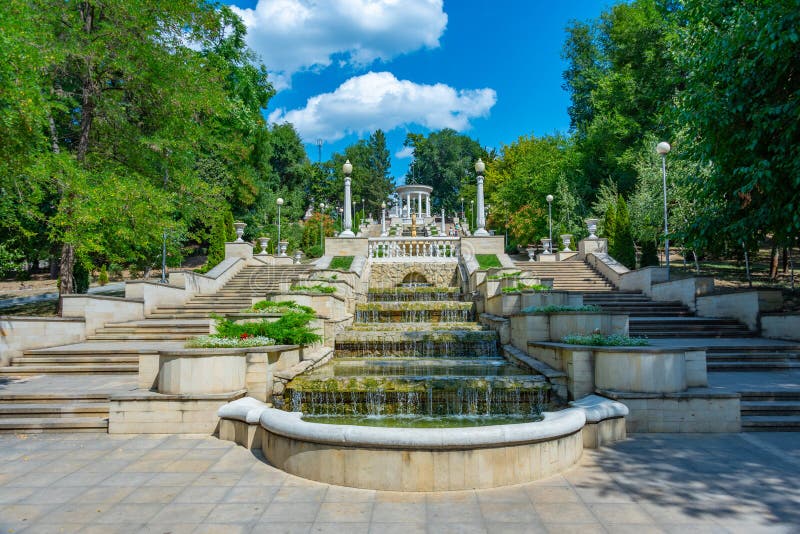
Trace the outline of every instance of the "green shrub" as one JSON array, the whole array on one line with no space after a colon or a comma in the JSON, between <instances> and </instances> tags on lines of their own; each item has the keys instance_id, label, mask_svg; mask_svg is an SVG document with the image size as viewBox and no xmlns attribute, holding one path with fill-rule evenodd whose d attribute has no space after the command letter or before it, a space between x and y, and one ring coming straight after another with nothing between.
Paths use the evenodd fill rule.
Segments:
<instances>
[{"instance_id":1,"label":"green shrub","mask_svg":"<svg viewBox=\"0 0 800 534\"><path fill-rule=\"evenodd\" d=\"M261 336L251 336L235 338L218 337L211 335L209 336L201 336L188 340L185 345L188 348L241 348L263 346L275 345L275 340Z\"/></svg>"},{"instance_id":2,"label":"green shrub","mask_svg":"<svg viewBox=\"0 0 800 534\"><path fill-rule=\"evenodd\" d=\"M354 259L354 256L334 256L329 266L329 269L349 271Z\"/></svg>"},{"instance_id":3,"label":"green shrub","mask_svg":"<svg viewBox=\"0 0 800 534\"><path fill-rule=\"evenodd\" d=\"M336 288L318 284L311 286L297 285L293 285L290 287L290 291L295 292L303 292L325 294L331 294L335 292Z\"/></svg>"},{"instance_id":4,"label":"green shrub","mask_svg":"<svg viewBox=\"0 0 800 534\"><path fill-rule=\"evenodd\" d=\"M558 305L550 305L548 306L532 306L524 308L520 311L523 313L549 313L572 312L597 312L601 311L601 307L594 305L571 306L567 305L560 306Z\"/></svg>"},{"instance_id":5,"label":"green shrub","mask_svg":"<svg viewBox=\"0 0 800 534\"><path fill-rule=\"evenodd\" d=\"M642 249L640 261L640 268L651 266L659 266L660 264L657 248L655 241L646 240L642 245Z\"/></svg>"},{"instance_id":6,"label":"green shrub","mask_svg":"<svg viewBox=\"0 0 800 534\"><path fill-rule=\"evenodd\" d=\"M501 268L502 265L496 254L476 254L475 258L479 265L479 270L487 270L490 268Z\"/></svg>"},{"instance_id":7,"label":"green shrub","mask_svg":"<svg viewBox=\"0 0 800 534\"><path fill-rule=\"evenodd\" d=\"M213 218L211 229L210 241L207 260L207 267L206 272L221 262L225 259L225 245L227 234L225 227L225 216L219 217Z\"/></svg>"},{"instance_id":8,"label":"green shrub","mask_svg":"<svg viewBox=\"0 0 800 534\"><path fill-rule=\"evenodd\" d=\"M252 305L248 310L252 312L271 313L284 313L288 311L300 311L314 315L315 311L310 307L297 304L295 301L275 302L276 301L263 300Z\"/></svg>"},{"instance_id":9,"label":"green shrub","mask_svg":"<svg viewBox=\"0 0 800 534\"><path fill-rule=\"evenodd\" d=\"M217 333L212 337L227 338L241 338L249 336L272 338L276 344L296 344L303 345L317 342L322 339L320 335L314 333L307 325L315 318L314 314L303 311L291 311L286 313L276 321L272 322L265 320L257 322L239 323L217 316Z\"/></svg>"},{"instance_id":10,"label":"green shrub","mask_svg":"<svg viewBox=\"0 0 800 534\"><path fill-rule=\"evenodd\" d=\"M616 334L608 335L596 333L597 334L585 335L574 334L563 337L561 341L568 344L587 346L646 346L650 344L646 338L632 337Z\"/></svg>"},{"instance_id":11,"label":"green shrub","mask_svg":"<svg viewBox=\"0 0 800 534\"><path fill-rule=\"evenodd\" d=\"M86 294L90 285L90 270L80 261L76 261L73 268L74 292L80 294Z\"/></svg>"},{"instance_id":12,"label":"green shrub","mask_svg":"<svg viewBox=\"0 0 800 534\"><path fill-rule=\"evenodd\" d=\"M492 280L498 280L508 278L513 278L518 277L522 274L520 270L516 272L508 273L504 273L492 275L487 277L487 279Z\"/></svg>"},{"instance_id":13,"label":"green shrub","mask_svg":"<svg viewBox=\"0 0 800 534\"><path fill-rule=\"evenodd\" d=\"M100 268L98 276L98 282L100 286L105 286L109 281L108 273L106 265L105 264Z\"/></svg>"},{"instance_id":14,"label":"green shrub","mask_svg":"<svg viewBox=\"0 0 800 534\"><path fill-rule=\"evenodd\" d=\"M626 202L620 195L617 201L614 217L614 228L613 241L609 241L609 254L616 260L630 269L635 269L636 257L631 224L628 208Z\"/></svg>"},{"instance_id":15,"label":"green shrub","mask_svg":"<svg viewBox=\"0 0 800 534\"><path fill-rule=\"evenodd\" d=\"M552 287L540 284L533 284L529 285L519 282L515 286L502 288L502 293L509 293L523 291L523 290L539 292L552 291Z\"/></svg>"}]
</instances>

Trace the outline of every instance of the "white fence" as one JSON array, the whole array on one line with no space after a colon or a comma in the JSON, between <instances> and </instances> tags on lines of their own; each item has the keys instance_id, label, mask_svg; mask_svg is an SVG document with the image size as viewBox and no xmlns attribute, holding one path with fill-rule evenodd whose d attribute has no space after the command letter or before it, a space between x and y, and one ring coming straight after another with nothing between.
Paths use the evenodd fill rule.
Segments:
<instances>
[{"instance_id":1,"label":"white fence","mask_svg":"<svg viewBox=\"0 0 800 534\"><path fill-rule=\"evenodd\" d=\"M383 238L369 238L368 253L369 257L373 259L424 258L429 259L433 258L457 260L460 254L460 238L456 237L383 237Z\"/></svg>"}]
</instances>

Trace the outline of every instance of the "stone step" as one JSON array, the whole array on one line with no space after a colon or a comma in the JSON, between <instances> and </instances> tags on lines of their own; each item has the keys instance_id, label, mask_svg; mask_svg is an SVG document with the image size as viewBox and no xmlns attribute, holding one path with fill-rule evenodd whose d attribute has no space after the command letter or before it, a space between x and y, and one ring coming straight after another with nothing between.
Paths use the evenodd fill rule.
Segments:
<instances>
[{"instance_id":1,"label":"stone step","mask_svg":"<svg viewBox=\"0 0 800 534\"><path fill-rule=\"evenodd\" d=\"M630 330L629 335L633 337L643 337L655 339L677 338L678 339L687 337L698 338L739 338L754 337L753 333L748 332L730 331L731 332L723 331L719 332L709 331L697 331L689 333L680 330L672 331L659 331L637 330Z\"/></svg>"},{"instance_id":2,"label":"stone step","mask_svg":"<svg viewBox=\"0 0 800 534\"><path fill-rule=\"evenodd\" d=\"M152 327L144 326L108 326L97 330L96 333L126 334L147 333L157 334L158 333L208 333L210 324L201 325L195 324L193 325L174 326L162 325L153 325Z\"/></svg>"},{"instance_id":3,"label":"stone step","mask_svg":"<svg viewBox=\"0 0 800 534\"><path fill-rule=\"evenodd\" d=\"M201 334L193 333L174 333L170 334L164 333L151 333L129 334L122 333L118 334L112 333L100 333L87 337L87 341L134 341L157 340L187 340ZM209 334L208 329L202 334Z\"/></svg>"},{"instance_id":4,"label":"stone step","mask_svg":"<svg viewBox=\"0 0 800 534\"><path fill-rule=\"evenodd\" d=\"M78 355L60 356L27 356L15 357L11 359L11 367L21 365L57 365L66 364L70 365L79 364L134 364L138 365L138 356L100 356L77 354Z\"/></svg>"},{"instance_id":5,"label":"stone step","mask_svg":"<svg viewBox=\"0 0 800 534\"><path fill-rule=\"evenodd\" d=\"M0 367L0 376L25 376L45 374L82 374L113 373L118 374L138 372L138 364L104 364L100 365L84 364L70 364L64 363L56 365L29 365Z\"/></svg>"},{"instance_id":6,"label":"stone step","mask_svg":"<svg viewBox=\"0 0 800 534\"><path fill-rule=\"evenodd\" d=\"M740 405L741 407L741 413L744 416L759 415L775 415L779 416L788 415L800 415L800 401L742 401Z\"/></svg>"},{"instance_id":7,"label":"stone step","mask_svg":"<svg viewBox=\"0 0 800 534\"><path fill-rule=\"evenodd\" d=\"M0 420L16 418L54 418L77 417L98 417L103 418L108 416L110 406L106 403L90 403L63 404L49 403L40 404L18 403L0 405Z\"/></svg>"},{"instance_id":8,"label":"stone step","mask_svg":"<svg viewBox=\"0 0 800 534\"><path fill-rule=\"evenodd\" d=\"M770 391L745 391L739 392L742 401L751 402L764 401L777 402L800 401L800 391L790 390L774 390Z\"/></svg>"},{"instance_id":9,"label":"stone step","mask_svg":"<svg viewBox=\"0 0 800 534\"><path fill-rule=\"evenodd\" d=\"M46 404L53 403L57 404L74 403L82 404L95 403L100 404L109 402L109 395L106 393L76 393L72 394L58 393L29 393L25 394L17 393L0 393L0 403L5 404Z\"/></svg>"},{"instance_id":10,"label":"stone step","mask_svg":"<svg viewBox=\"0 0 800 534\"><path fill-rule=\"evenodd\" d=\"M758 431L770 432L783 431L790 431L795 432L800 430L800 415L785 415L781 416L742 416L742 430L751 432Z\"/></svg>"},{"instance_id":11,"label":"stone step","mask_svg":"<svg viewBox=\"0 0 800 534\"><path fill-rule=\"evenodd\" d=\"M13 418L0 420L0 433L23 433L27 434L49 432L92 432L105 433L108 429L108 419L97 417L58 417L54 418Z\"/></svg>"},{"instance_id":12,"label":"stone step","mask_svg":"<svg viewBox=\"0 0 800 534\"><path fill-rule=\"evenodd\" d=\"M715 352L707 350L707 361L743 361L747 362L762 361L800 361L800 354L792 352L771 351L769 352L741 352L737 351Z\"/></svg>"},{"instance_id":13,"label":"stone step","mask_svg":"<svg viewBox=\"0 0 800 534\"><path fill-rule=\"evenodd\" d=\"M709 361L706 368L710 371L778 371L790 369L800 369L800 362L778 361L729 361L723 362Z\"/></svg>"}]
</instances>

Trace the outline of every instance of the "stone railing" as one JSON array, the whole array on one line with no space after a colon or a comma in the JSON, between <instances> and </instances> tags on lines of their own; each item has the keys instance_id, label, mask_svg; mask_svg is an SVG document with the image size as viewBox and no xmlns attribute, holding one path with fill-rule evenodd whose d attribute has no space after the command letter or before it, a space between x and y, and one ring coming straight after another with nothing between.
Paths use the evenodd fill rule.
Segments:
<instances>
[{"instance_id":1,"label":"stone railing","mask_svg":"<svg viewBox=\"0 0 800 534\"><path fill-rule=\"evenodd\" d=\"M382 238L370 238L368 246L368 257L374 259L388 259L393 260L403 258L436 258L457 260L460 254L460 239L456 237L384 237Z\"/></svg>"}]
</instances>

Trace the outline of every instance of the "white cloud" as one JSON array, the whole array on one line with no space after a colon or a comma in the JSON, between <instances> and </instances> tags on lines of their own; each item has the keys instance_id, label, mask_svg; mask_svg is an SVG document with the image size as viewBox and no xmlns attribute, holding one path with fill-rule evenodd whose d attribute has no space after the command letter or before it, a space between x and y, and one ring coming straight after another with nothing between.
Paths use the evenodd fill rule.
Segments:
<instances>
[{"instance_id":1,"label":"white cloud","mask_svg":"<svg viewBox=\"0 0 800 534\"><path fill-rule=\"evenodd\" d=\"M377 129L388 131L400 126L413 123L432 129L450 128L460 131L470 128L470 119L487 116L496 101L496 92L489 88L473 90L457 90L445 84L426 85L398 79L390 72L371 72L349 79L332 92L322 94L309 98L304 108L287 111L278 108L268 117L271 122L291 122L305 140L320 138L330 141L335 141L350 133L372 132Z\"/></svg>"},{"instance_id":2,"label":"white cloud","mask_svg":"<svg viewBox=\"0 0 800 534\"><path fill-rule=\"evenodd\" d=\"M243 20L248 29L247 44L260 54L266 66L273 75L273 84L279 89L290 86L292 74L305 69L325 67L331 64L334 57L345 64L368 65L377 60L385 60L422 48L436 48L447 23L447 16L443 10L443 0L259 0L254 9L230 6Z\"/></svg>"},{"instance_id":3,"label":"white cloud","mask_svg":"<svg viewBox=\"0 0 800 534\"><path fill-rule=\"evenodd\" d=\"M395 157L399 159L405 159L413 157L414 153L414 148L410 146L405 146L395 153Z\"/></svg>"}]
</instances>

